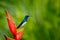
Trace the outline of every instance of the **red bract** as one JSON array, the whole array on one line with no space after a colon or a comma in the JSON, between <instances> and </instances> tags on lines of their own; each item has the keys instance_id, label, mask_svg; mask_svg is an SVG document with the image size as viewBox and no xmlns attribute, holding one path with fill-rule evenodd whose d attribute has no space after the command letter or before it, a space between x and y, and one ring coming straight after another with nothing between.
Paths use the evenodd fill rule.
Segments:
<instances>
[{"instance_id":1,"label":"red bract","mask_svg":"<svg viewBox=\"0 0 60 40\"><path fill-rule=\"evenodd\" d=\"M14 37L15 37L17 33L16 30L16 25L13 23L8 19L8 23L10 30Z\"/></svg>"},{"instance_id":2,"label":"red bract","mask_svg":"<svg viewBox=\"0 0 60 40\"><path fill-rule=\"evenodd\" d=\"M7 19L11 20L14 24L14 21L12 17L8 12L9 11L6 11L6 15Z\"/></svg>"},{"instance_id":3,"label":"red bract","mask_svg":"<svg viewBox=\"0 0 60 40\"><path fill-rule=\"evenodd\" d=\"M9 28L14 37L15 40L21 40L23 32L23 30L21 30L21 31L17 33L16 23L15 25L14 21L12 17L8 12L9 11L6 11L6 15L8 23ZM5 36L5 38L6 40L10 40L10 38Z\"/></svg>"},{"instance_id":4,"label":"red bract","mask_svg":"<svg viewBox=\"0 0 60 40\"><path fill-rule=\"evenodd\" d=\"M10 30L14 37L16 36L17 32L16 28L16 24L14 23L13 19L10 14L9 15L7 11L6 14L6 15L8 22L8 23Z\"/></svg>"},{"instance_id":5,"label":"red bract","mask_svg":"<svg viewBox=\"0 0 60 40\"><path fill-rule=\"evenodd\" d=\"M21 30L21 31L17 33L15 40L20 40L21 39L23 34L23 30Z\"/></svg>"}]
</instances>

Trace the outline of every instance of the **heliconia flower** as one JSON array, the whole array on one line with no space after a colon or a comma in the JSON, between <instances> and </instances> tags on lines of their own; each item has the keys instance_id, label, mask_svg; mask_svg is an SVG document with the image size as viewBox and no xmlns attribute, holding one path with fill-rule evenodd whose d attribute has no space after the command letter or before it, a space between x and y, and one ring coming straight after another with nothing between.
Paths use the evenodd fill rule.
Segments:
<instances>
[{"instance_id":1,"label":"heliconia flower","mask_svg":"<svg viewBox=\"0 0 60 40\"><path fill-rule=\"evenodd\" d=\"M9 28L11 32L12 33L14 38L12 39L17 40L21 40L23 34L24 28L22 28L22 30L18 32L18 29L20 26L24 26L26 24L27 18L30 16L25 16L24 20L20 23L18 27L16 29L16 25L12 17L8 12L9 11L6 11L6 15L8 23ZM6 40L11 40L10 37L4 36Z\"/></svg>"},{"instance_id":2,"label":"heliconia flower","mask_svg":"<svg viewBox=\"0 0 60 40\"><path fill-rule=\"evenodd\" d=\"M23 32L25 30L21 30L21 31L17 33L15 40L20 40L22 38Z\"/></svg>"},{"instance_id":3,"label":"heliconia flower","mask_svg":"<svg viewBox=\"0 0 60 40\"><path fill-rule=\"evenodd\" d=\"M8 22L9 27L11 32L13 35L14 36L16 36L17 32L16 25L13 20L13 19L10 14L6 11L6 15Z\"/></svg>"},{"instance_id":4,"label":"heliconia flower","mask_svg":"<svg viewBox=\"0 0 60 40\"><path fill-rule=\"evenodd\" d=\"M6 11L6 15L7 19L11 20L14 24L14 21L12 17L8 12L9 11Z\"/></svg>"}]
</instances>

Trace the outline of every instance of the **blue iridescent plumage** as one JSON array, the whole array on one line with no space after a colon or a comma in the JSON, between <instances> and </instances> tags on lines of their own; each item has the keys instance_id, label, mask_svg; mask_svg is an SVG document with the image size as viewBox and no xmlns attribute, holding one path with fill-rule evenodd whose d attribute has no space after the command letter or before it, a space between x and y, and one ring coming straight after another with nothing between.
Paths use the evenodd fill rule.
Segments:
<instances>
[{"instance_id":1,"label":"blue iridescent plumage","mask_svg":"<svg viewBox=\"0 0 60 40\"><path fill-rule=\"evenodd\" d=\"M25 21L26 23L29 16L27 15L26 15L22 22L18 25L17 29L23 25L24 27L23 23L24 25Z\"/></svg>"}]
</instances>

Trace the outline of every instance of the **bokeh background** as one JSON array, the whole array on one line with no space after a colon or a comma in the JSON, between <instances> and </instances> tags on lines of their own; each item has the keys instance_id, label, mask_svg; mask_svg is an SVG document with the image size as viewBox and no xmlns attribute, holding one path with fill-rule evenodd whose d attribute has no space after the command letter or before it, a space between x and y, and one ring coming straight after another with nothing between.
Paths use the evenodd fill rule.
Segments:
<instances>
[{"instance_id":1,"label":"bokeh background","mask_svg":"<svg viewBox=\"0 0 60 40\"><path fill-rule=\"evenodd\" d=\"M4 36L3 35L5 34L12 38L13 37L8 27L6 16L6 14L5 10L9 10L8 11L12 16L13 17L16 24L18 27L19 22L20 24L21 22L24 18L25 15L29 15L30 16L27 23L24 27L25 29L24 28L24 33L22 39L23 40L60 40L60 0L0 0L0 40L5 40Z\"/></svg>"}]
</instances>

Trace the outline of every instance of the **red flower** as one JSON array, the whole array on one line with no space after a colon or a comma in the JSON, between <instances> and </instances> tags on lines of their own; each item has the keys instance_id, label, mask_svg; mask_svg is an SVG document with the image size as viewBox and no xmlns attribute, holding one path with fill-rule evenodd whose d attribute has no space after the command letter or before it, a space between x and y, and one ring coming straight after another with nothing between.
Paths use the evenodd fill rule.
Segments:
<instances>
[{"instance_id":1,"label":"red flower","mask_svg":"<svg viewBox=\"0 0 60 40\"><path fill-rule=\"evenodd\" d=\"M18 32L16 36L15 40L20 40L22 38L23 30L19 32Z\"/></svg>"},{"instance_id":2,"label":"red flower","mask_svg":"<svg viewBox=\"0 0 60 40\"><path fill-rule=\"evenodd\" d=\"M12 17L8 12L9 11L6 11L6 15L8 23L9 28L14 37L15 40L21 40L23 34L23 30L22 30L19 32L17 32L16 24L15 23ZM10 40L10 37L6 37L5 35L5 39L8 40Z\"/></svg>"}]
</instances>

